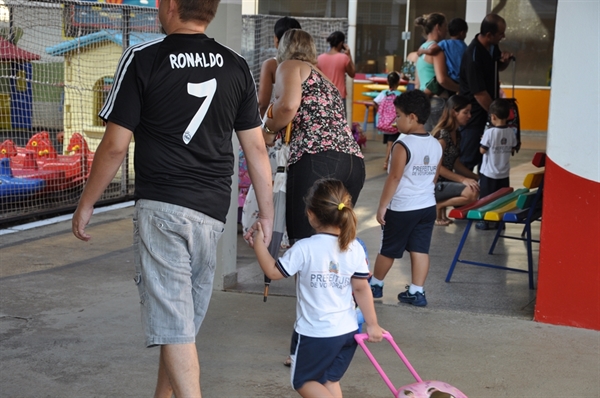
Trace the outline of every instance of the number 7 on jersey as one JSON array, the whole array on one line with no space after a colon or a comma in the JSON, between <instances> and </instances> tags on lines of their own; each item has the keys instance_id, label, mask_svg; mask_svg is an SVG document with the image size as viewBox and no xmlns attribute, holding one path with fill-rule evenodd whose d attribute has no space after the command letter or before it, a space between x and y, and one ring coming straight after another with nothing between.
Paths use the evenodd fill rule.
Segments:
<instances>
[{"instance_id":1,"label":"number 7 on jersey","mask_svg":"<svg viewBox=\"0 0 600 398\"><path fill-rule=\"evenodd\" d=\"M183 140L185 144L189 143L199 128L210 106L217 88L217 82L215 78L201 83L188 83L187 88L190 95L200 98L206 97L202 104L188 125L183 135Z\"/></svg>"}]
</instances>

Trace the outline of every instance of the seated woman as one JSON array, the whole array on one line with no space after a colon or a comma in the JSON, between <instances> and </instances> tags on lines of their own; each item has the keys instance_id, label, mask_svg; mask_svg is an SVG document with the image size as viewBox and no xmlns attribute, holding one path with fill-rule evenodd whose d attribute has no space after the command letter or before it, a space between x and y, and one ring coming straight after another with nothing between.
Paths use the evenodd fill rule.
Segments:
<instances>
[{"instance_id":1,"label":"seated woman","mask_svg":"<svg viewBox=\"0 0 600 398\"><path fill-rule=\"evenodd\" d=\"M437 216L435 225L446 226L453 222L446 217L446 206L462 206L477 201L479 194L478 176L464 166L460 161L460 136L458 132L459 127L464 126L471 117L470 113L471 107L467 98L459 95L454 95L448 99L438 123L432 131L432 135L438 139L443 148L442 164L435 190L435 194L437 205Z\"/></svg>"}]
</instances>

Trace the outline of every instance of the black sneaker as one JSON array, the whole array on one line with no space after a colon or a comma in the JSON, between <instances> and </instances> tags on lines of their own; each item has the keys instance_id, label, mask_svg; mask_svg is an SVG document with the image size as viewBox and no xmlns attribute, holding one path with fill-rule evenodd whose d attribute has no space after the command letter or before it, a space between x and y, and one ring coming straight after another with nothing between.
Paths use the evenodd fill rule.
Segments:
<instances>
[{"instance_id":1,"label":"black sneaker","mask_svg":"<svg viewBox=\"0 0 600 398\"><path fill-rule=\"evenodd\" d=\"M427 306L427 301L425 296L425 292L421 293L422 292L415 292L415 294L410 294L407 286L407 290L398 294L398 300L401 302L411 304L417 306Z\"/></svg>"},{"instance_id":2,"label":"black sneaker","mask_svg":"<svg viewBox=\"0 0 600 398\"><path fill-rule=\"evenodd\" d=\"M475 226L476 229L479 230L489 230L490 228L490 226L488 222L486 221L478 221Z\"/></svg>"},{"instance_id":3,"label":"black sneaker","mask_svg":"<svg viewBox=\"0 0 600 398\"><path fill-rule=\"evenodd\" d=\"M373 296L373 298L382 298L383 294L383 286L377 285L370 285Z\"/></svg>"}]
</instances>

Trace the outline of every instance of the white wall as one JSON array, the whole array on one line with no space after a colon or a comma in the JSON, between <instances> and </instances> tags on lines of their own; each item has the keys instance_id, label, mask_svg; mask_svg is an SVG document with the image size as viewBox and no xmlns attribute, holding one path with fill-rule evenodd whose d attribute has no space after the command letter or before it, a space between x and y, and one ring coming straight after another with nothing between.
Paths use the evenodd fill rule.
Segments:
<instances>
[{"instance_id":1,"label":"white wall","mask_svg":"<svg viewBox=\"0 0 600 398\"><path fill-rule=\"evenodd\" d=\"M468 45L470 43L477 33L479 33L481 22L486 15L488 14L490 9L489 4L490 0L467 0L466 5L466 11L465 20L467 23L469 29L465 41Z\"/></svg>"},{"instance_id":2,"label":"white wall","mask_svg":"<svg viewBox=\"0 0 600 398\"><path fill-rule=\"evenodd\" d=\"M600 162L599 158L600 148L600 65L599 61L600 35L599 21L600 17L600 2L596 0L558 0L552 71L552 88L550 100L550 112L548 132L547 151L549 157L560 166L574 174L596 182L600 181Z\"/></svg>"}]
</instances>

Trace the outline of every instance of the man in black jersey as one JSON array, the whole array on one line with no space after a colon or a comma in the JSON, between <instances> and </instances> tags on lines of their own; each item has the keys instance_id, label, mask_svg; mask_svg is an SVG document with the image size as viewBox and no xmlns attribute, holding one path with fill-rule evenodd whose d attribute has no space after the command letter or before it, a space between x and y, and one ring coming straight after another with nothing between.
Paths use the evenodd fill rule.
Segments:
<instances>
[{"instance_id":1,"label":"man in black jersey","mask_svg":"<svg viewBox=\"0 0 600 398\"><path fill-rule=\"evenodd\" d=\"M479 151L480 139L483 134L488 117L488 111L490 103L499 96L499 85L498 72L507 68L513 54L501 51L498 45L505 37L506 23L504 19L496 14L488 14L481 23L480 33L476 35L463 55L460 70L460 94L468 98L472 106L471 117L461 132L460 148L461 152L461 161L471 172L474 167L481 164L481 155Z\"/></svg>"},{"instance_id":2,"label":"man in black jersey","mask_svg":"<svg viewBox=\"0 0 600 398\"><path fill-rule=\"evenodd\" d=\"M105 134L96 152L91 172L72 222L72 231L77 238L86 241L91 237L84 231L93 213L93 206L114 177L126 155L131 138L135 136L135 188L134 243L136 274L135 279L140 295L142 318L147 346L161 346L155 397L200 397L199 365L195 339L210 301L216 261L216 248L229 209L234 161L232 134L235 130L246 156L250 175L256 191L260 212L259 222L265 232L265 244L270 242L273 218L271 173L261 129L254 81L245 60L230 49L207 37L204 32L216 12L220 0L160 0L159 19L168 36L130 47L123 53L115 74L113 86L99 115L107 122Z\"/></svg>"}]
</instances>

